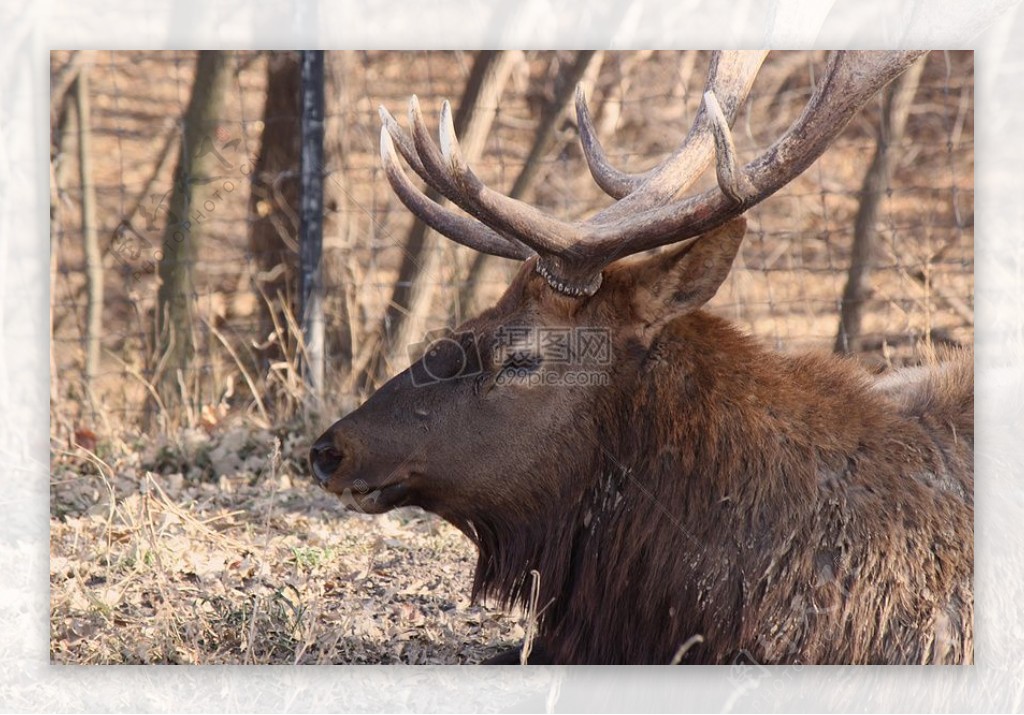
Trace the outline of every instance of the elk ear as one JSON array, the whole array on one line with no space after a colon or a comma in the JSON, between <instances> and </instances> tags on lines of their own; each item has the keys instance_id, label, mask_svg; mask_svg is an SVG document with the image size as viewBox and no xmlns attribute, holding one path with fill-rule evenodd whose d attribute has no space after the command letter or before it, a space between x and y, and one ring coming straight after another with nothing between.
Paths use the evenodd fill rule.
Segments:
<instances>
[{"instance_id":1,"label":"elk ear","mask_svg":"<svg viewBox=\"0 0 1024 715\"><path fill-rule=\"evenodd\" d=\"M678 316L698 309L710 300L728 275L746 230L746 219L739 217L710 232L634 266L634 304L641 319L649 326L660 326Z\"/></svg>"}]
</instances>

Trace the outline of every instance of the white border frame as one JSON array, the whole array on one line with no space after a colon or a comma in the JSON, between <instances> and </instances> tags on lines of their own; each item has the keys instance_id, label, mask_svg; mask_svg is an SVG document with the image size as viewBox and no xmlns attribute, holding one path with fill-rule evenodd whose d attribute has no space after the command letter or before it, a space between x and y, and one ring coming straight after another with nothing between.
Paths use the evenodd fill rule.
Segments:
<instances>
[{"instance_id":1,"label":"white border frame","mask_svg":"<svg viewBox=\"0 0 1024 715\"><path fill-rule=\"evenodd\" d=\"M213 0L61 0L0 8L0 59L0 361L0 574L0 710L85 711L367 711L612 710L967 711L1020 710L1024 702L1024 476L1017 471L1024 458L1024 246L1023 58L1014 47L1024 25L1017 0L838 0L715 1L643 0L422 0L418 3L280 0L222 2ZM976 359L977 373L976 666L957 668L692 668L260 667L82 667L49 665L48 530L48 53L51 48L389 48L759 48L907 48L976 49Z\"/></svg>"}]
</instances>

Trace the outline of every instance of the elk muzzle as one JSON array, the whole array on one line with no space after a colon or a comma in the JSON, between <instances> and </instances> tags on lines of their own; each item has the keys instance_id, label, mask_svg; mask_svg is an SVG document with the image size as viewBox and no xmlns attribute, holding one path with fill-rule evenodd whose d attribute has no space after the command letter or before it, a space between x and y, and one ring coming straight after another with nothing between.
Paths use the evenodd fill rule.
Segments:
<instances>
[{"instance_id":1,"label":"elk muzzle","mask_svg":"<svg viewBox=\"0 0 1024 715\"><path fill-rule=\"evenodd\" d=\"M319 437L310 449L309 458L310 470L318 485L327 491L339 496L345 506L350 509L372 513L379 513L407 503L410 496L408 481L412 475L407 463L401 461L391 467L391 459L369 459L367 446L352 430L346 429L343 420L330 428Z\"/></svg>"},{"instance_id":2,"label":"elk muzzle","mask_svg":"<svg viewBox=\"0 0 1024 715\"><path fill-rule=\"evenodd\" d=\"M320 437L310 450L309 459L311 471L319 485L326 488L335 474L345 462L347 454L338 447L330 433L326 433Z\"/></svg>"},{"instance_id":3,"label":"elk muzzle","mask_svg":"<svg viewBox=\"0 0 1024 715\"><path fill-rule=\"evenodd\" d=\"M336 424L323 433L310 448L309 459L311 471L318 484L329 491L338 492L352 486L363 462L362 455L366 452L359 441Z\"/></svg>"}]
</instances>

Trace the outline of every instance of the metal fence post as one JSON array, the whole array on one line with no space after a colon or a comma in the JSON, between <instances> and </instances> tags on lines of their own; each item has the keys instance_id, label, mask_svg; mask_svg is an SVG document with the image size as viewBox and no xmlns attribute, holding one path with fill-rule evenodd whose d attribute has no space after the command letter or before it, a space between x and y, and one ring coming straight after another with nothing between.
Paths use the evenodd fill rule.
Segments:
<instances>
[{"instance_id":1,"label":"metal fence post","mask_svg":"<svg viewBox=\"0 0 1024 715\"><path fill-rule=\"evenodd\" d=\"M324 330L322 266L323 192L324 80L324 51L301 51L300 101L301 105L300 214L300 305L305 352L303 371L307 383L318 404L322 400L324 376Z\"/></svg>"}]
</instances>

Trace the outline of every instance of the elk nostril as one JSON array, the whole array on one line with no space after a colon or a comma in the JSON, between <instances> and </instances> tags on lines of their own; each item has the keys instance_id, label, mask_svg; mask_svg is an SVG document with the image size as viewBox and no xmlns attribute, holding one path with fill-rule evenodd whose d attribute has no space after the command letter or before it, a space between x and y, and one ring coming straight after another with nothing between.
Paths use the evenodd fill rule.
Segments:
<instances>
[{"instance_id":1,"label":"elk nostril","mask_svg":"<svg viewBox=\"0 0 1024 715\"><path fill-rule=\"evenodd\" d=\"M322 484L326 483L336 471L344 460L345 455L331 443L315 444L310 450L310 463L312 471L317 480Z\"/></svg>"}]
</instances>

